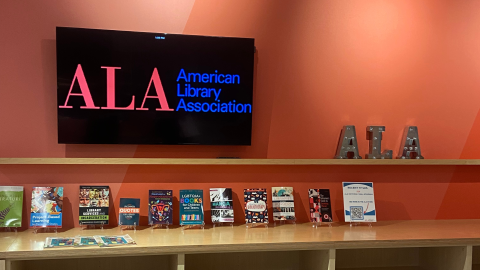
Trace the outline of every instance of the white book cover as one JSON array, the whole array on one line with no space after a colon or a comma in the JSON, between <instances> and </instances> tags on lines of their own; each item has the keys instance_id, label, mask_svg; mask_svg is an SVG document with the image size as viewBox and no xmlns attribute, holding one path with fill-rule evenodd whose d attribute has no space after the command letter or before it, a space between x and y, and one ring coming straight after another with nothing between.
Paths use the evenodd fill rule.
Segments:
<instances>
[{"instance_id":1,"label":"white book cover","mask_svg":"<svg viewBox=\"0 0 480 270\"><path fill-rule=\"evenodd\" d=\"M295 220L294 200L293 189L292 187L272 187L272 200L273 216L274 220Z\"/></svg>"},{"instance_id":2,"label":"white book cover","mask_svg":"<svg viewBox=\"0 0 480 270\"><path fill-rule=\"evenodd\" d=\"M374 196L373 183L371 182L343 182L344 213L345 217L345 222L376 222L376 213Z\"/></svg>"},{"instance_id":3,"label":"white book cover","mask_svg":"<svg viewBox=\"0 0 480 270\"><path fill-rule=\"evenodd\" d=\"M231 188L210 188L211 215L212 221L213 223L220 222L224 222L233 223L234 221L233 203L232 196L232 192Z\"/></svg>"}]
</instances>

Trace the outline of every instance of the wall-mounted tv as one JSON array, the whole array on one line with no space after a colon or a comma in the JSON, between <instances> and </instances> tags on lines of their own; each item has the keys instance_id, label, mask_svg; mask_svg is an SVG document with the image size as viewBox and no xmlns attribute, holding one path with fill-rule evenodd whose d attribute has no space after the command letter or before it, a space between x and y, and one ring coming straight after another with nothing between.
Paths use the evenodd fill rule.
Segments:
<instances>
[{"instance_id":1,"label":"wall-mounted tv","mask_svg":"<svg viewBox=\"0 0 480 270\"><path fill-rule=\"evenodd\" d=\"M187 35L56 27L57 79L58 142L65 144L163 144L226 145L251 145L253 98L254 56L255 50L253 38L216 37Z\"/></svg>"}]
</instances>

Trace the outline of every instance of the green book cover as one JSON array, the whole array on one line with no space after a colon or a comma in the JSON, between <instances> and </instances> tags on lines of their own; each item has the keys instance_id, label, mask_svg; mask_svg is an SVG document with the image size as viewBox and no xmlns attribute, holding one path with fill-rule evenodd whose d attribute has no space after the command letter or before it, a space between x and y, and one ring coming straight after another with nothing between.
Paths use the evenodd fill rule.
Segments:
<instances>
[{"instance_id":1,"label":"green book cover","mask_svg":"<svg viewBox=\"0 0 480 270\"><path fill-rule=\"evenodd\" d=\"M22 220L23 198L23 186L0 186L0 227L21 227Z\"/></svg>"}]
</instances>

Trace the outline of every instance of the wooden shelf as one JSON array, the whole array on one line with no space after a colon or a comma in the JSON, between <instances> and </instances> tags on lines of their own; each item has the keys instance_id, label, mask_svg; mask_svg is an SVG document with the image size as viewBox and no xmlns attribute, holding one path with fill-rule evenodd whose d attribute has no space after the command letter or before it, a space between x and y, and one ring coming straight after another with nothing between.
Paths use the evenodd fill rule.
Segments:
<instances>
[{"instance_id":1,"label":"wooden shelf","mask_svg":"<svg viewBox=\"0 0 480 270\"><path fill-rule=\"evenodd\" d=\"M222 159L206 158L202 159L198 158L0 158L0 165L480 165L480 159L433 159L413 160L391 159L380 160L370 159L352 159L348 160L342 159Z\"/></svg>"},{"instance_id":2,"label":"wooden shelf","mask_svg":"<svg viewBox=\"0 0 480 270\"><path fill-rule=\"evenodd\" d=\"M480 246L480 220L441 220L437 221L411 221L379 222L370 227L365 225L351 227L347 224L335 224L331 227L324 226L314 229L310 224L284 225L275 227L246 229L244 225L186 230L177 227L166 230L143 227L136 230L121 231L117 227L98 230L65 229L57 234L51 232L34 234L31 229L17 233L11 232L0 232L0 270L7 269L13 270L34 269L40 270L51 269L52 263L58 263L69 269L84 269L102 264L111 269L118 269L110 266L134 265L146 266L160 263L171 266L160 269L179 270L201 269L218 270L224 269L227 264L230 270L246 269L253 262L262 261L266 270L282 269L331 270L416 270L424 269L435 270L470 270L472 266L472 253L475 261L478 255L471 246ZM113 248L86 247L82 248L61 248L43 249L45 237L71 237L79 235L118 235L127 233L136 241L137 245Z\"/></svg>"}]
</instances>

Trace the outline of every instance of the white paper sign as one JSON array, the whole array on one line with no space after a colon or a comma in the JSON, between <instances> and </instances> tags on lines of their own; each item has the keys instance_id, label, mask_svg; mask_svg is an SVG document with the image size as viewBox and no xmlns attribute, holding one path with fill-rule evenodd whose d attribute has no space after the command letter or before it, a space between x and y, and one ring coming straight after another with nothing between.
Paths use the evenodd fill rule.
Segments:
<instances>
[{"instance_id":1,"label":"white paper sign","mask_svg":"<svg viewBox=\"0 0 480 270\"><path fill-rule=\"evenodd\" d=\"M373 187L373 183L369 182L343 182L344 213L345 217L345 222L376 222L376 213L374 195Z\"/></svg>"}]
</instances>

